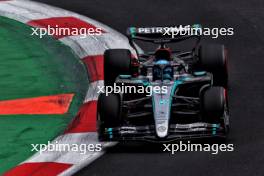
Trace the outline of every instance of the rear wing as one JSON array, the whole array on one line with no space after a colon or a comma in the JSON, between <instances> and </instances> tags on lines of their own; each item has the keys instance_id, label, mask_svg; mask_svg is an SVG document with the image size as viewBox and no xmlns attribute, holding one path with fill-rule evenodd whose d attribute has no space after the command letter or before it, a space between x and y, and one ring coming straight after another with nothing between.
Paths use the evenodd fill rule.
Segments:
<instances>
[{"instance_id":1,"label":"rear wing","mask_svg":"<svg viewBox=\"0 0 264 176\"><path fill-rule=\"evenodd\" d=\"M130 45L134 48L139 57L139 53L138 48L134 41L138 40L155 43L160 44L160 48L164 47L166 43L171 43L183 41L192 38L196 39L194 49L193 47L192 51L195 51L196 47L199 45L201 38L199 31L201 32L202 29L200 24L196 24L191 26L190 25L186 26L178 25L180 26L159 27L129 27L127 30L127 36L129 40ZM184 35L179 31L185 32ZM177 35L169 35L173 33Z\"/></svg>"},{"instance_id":2,"label":"rear wing","mask_svg":"<svg viewBox=\"0 0 264 176\"><path fill-rule=\"evenodd\" d=\"M184 26L180 25L176 26L160 27L129 27L127 30L127 35L130 40L141 40L156 43L164 43L177 42L191 38L196 38L200 41L200 34L198 30L201 29L201 25L197 24L191 26L189 25Z\"/></svg>"}]
</instances>

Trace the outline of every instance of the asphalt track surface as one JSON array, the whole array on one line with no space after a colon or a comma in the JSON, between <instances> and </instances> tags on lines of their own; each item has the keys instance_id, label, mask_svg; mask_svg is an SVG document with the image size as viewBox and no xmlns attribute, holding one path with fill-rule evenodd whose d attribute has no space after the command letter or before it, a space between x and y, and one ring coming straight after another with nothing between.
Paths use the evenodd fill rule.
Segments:
<instances>
[{"instance_id":1,"label":"asphalt track surface","mask_svg":"<svg viewBox=\"0 0 264 176\"><path fill-rule=\"evenodd\" d=\"M113 1L101 0L76 0L72 1L58 0L39 0L42 2L77 12L100 21L121 32L125 33L127 26L149 26L175 24L189 24L200 23L205 26L212 27L232 27L236 30L234 36L228 37L220 37L214 40L207 38L205 39L213 42L222 43L226 45L229 50L229 61L230 79L229 100L231 115L231 129L228 142L234 144L235 148L235 152L222 152L216 155L205 152L179 152L173 155L162 152L161 146L143 145L138 144L128 145L120 144L110 149L105 155L88 166L75 175L81 176L92 175L134 175L177 175L181 176L194 175L212 175L217 176L224 175L241 176L264 175L264 169L263 165L264 159L264 114L264 48L264 0L235 0L225 1L195 0L191 1L181 0L157 0L153 1L141 0L126 1L118 0Z\"/></svg>"}]
</instances>

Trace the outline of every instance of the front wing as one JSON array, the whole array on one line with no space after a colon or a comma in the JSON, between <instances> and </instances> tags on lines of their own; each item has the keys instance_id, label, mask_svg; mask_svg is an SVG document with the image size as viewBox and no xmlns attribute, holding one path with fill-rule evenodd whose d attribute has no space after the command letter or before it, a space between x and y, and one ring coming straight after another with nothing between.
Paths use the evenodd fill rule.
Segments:
<instances>
[{"instance_id":1,"label":"front wing","mask_svg":"<svg viewBox=\"0 0 264 176\"><path fill-rule=\"evenodd\" d=\"M113 128L105 128L99 135L99 139L102 141L140 141L163 142L167 142L179 140L195 139L202 138L213 138L217 137L224 138L226 137L226 132L225 128L220 125L222 124L215 124L199 122L198 123L182 124L171 124L169 130L169 134L166 139L162 139L158 138L156 134L154 125L144 126L125 126Z\"/></svg>"}]
</instances>

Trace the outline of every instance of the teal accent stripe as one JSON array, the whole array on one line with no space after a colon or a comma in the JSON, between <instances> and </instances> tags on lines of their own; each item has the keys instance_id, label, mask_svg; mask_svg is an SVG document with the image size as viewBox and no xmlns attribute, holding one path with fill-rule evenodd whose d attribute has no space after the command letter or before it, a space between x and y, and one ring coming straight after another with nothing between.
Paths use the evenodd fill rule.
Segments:
<instances>
[{"instance_id":1,"label":"teal accent stripe","mask_svg":"<svg viewBox=\"0 0 264 176\"><path fill-rule=\"evenodd\" d=\"M108 128L107 131L109 134L109 138L113 138L113 129L112 128Z\"/></svg>"},{"instance_id":2,"label":"teal accent stripe","mask_svg":"<svg viewBox=\"0 0 264 176\"><path fill-rule=\"evenodd\" d=\"M174 92L175 94L175 91L178 86L178 85L182 84L182 81L178 80L177 79L174 83L173 87L170 94L170 105L169 103L170 108L170 112L171 112L171 108Z\"/></svg>"},{"instance_id":3,"label":"teal accent stripe","mask_svg":"<svg viewBox=\"0 0 264 176\"><path fill-rule=\"evenodd\" d=\"M197 76L201 76L206 74L206 72L204 71L200 71L198 72L194 72L194 75Z\"/></svg>"},{"instance_id":4,"label":"teal accent stripe","mask_svg":"<svg viewBox=\"0 0 264 176\"><path fill-rule=\"evenodd\" d=\"M217 128L220 128L220 125L218 124L213 124L212 127L213 125L212 134L215 135L216 135L216 132Z\"/></svg>"},{"instance_id":5,"label":"teal accent stripe","mask_svg":"<svg viewBox=\"0 0 264 176\"><path fill-rule=\"evenodd\" d=\"M136 29L135 27L130 27L129 29L132 37L135 37Z\"/></svg>"}]
</instances>

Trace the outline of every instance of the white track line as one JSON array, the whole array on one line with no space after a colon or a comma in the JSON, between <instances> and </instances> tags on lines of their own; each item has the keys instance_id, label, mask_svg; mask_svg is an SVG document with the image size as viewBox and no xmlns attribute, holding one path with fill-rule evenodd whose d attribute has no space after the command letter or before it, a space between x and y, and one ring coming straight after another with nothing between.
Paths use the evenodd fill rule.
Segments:
<instances>
[{"instance_id":1,"label":"white track line","mask_svg":"<svg viewBox=\"0 0 264 176\"><path fill-rule=\"evenodd\" d=\"M86 95L84 103L85 102L86 104L86 102L93 101L98 99L98 95L99 87L100 85L100 87L104 85L104 81L103 80L99 80L99 81L92 82L89 86L89 88Z\"/></svg>"}]
</instances>

